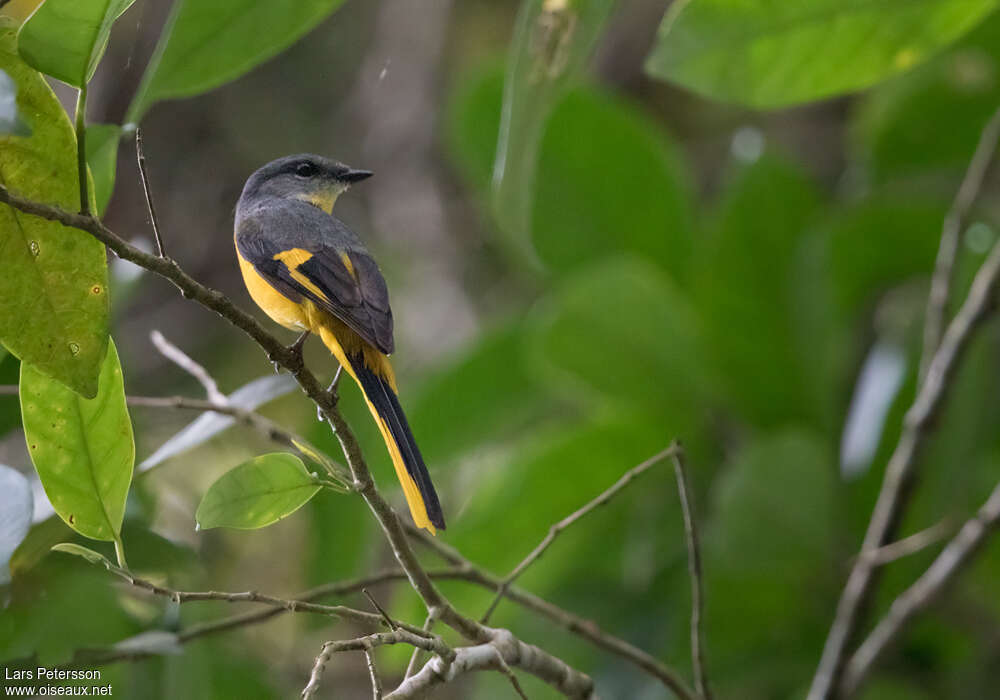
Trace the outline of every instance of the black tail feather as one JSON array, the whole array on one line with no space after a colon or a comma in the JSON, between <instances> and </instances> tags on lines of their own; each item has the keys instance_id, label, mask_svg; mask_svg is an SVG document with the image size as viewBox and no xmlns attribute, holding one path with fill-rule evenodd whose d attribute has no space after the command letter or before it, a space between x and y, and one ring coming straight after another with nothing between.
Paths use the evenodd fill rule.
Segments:
<instances>
[{"instance_id":1,"label":"black tail feather","mask_svg":"<svg viewBox=\"0 0 1000 700\"><path fill-rule=\"evenodd\" d=\"M421 453L413 436L404 412L396 394L386 380L379 376L368 368L361 357L350 356L349 359L360 384L368 399L385 422L398 446L407 471L417 485L424 502L428 517L435 527L444 530L446 527L440 503Z\"/></svg>"}]
</instances>

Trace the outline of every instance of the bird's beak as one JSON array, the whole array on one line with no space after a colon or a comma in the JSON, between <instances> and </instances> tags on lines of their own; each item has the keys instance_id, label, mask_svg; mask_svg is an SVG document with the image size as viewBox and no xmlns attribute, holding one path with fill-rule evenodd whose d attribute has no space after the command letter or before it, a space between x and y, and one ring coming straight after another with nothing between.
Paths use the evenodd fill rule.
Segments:
<instances>
[{"instance_id":1,"label":"bird's beak","mask_svg":"<svg viewBox=\"0 0 1000 700\"><path fill-rule=\"evenodd\" d=\"M355 183L366 179L372 176L373 172L366 170L361 170L349 169L345 174L341 176L341 179L349 183Z\"/></svg>"}]
</instances>

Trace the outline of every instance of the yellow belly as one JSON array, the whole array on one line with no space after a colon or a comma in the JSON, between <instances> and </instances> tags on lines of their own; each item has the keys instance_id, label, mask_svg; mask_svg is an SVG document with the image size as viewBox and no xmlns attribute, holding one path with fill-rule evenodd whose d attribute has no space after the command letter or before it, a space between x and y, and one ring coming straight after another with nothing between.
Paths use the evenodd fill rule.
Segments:
<instances>
[{"instance_id":1,"label":"yellow belly","mask_svg":"<svg viewBox=\"0 0 1000 700\"><path fill-rule=\"evenodd\" d=\"M272 320L289 329L301 331L309 329L308 320L300 303L292 301L279 292L258 273L251 263L247 261L238 253L239 264L245 284L253 300Z\"/></svg>"}]
</instances>

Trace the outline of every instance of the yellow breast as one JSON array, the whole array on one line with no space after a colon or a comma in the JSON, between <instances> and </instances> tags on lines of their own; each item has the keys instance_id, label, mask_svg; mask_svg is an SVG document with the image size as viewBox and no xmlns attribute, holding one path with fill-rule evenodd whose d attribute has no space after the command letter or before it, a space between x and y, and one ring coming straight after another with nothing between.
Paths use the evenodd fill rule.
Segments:
<instances>
[{"instance_id":1,"label":"yellow breast","mask_svg":"<svg viewBox=\"0 0 1000 700\"><path fill-rule=\"evenodd\" d=\"M251 263L243 258L237 250L240 267L245 284L253 300L272 320L289 329L302 331L308 329L308 320L301 304L293 301L284 296L268 283L255 269Z\"/></svg>"}]
</instances>

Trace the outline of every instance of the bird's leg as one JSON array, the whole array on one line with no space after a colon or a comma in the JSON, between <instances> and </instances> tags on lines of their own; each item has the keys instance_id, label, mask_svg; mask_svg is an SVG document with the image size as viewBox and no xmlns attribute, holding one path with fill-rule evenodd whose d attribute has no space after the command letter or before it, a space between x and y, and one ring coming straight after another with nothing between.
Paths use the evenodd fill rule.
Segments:
<instances>
[{"instance_id":1,"label":"bird's leg","mask_svg":"<svg viewBox=\"0 0 1000 700\"><path fill-rule=\"evenodd\" d=\"M337 390L343 369L343 365L339 365L332 380L326 392L331 398L332 403L337 404L339 397ZM317 407L317 419L322 422L324 419L323 413L321 408Z\"/></svg>"}]
</instances>

